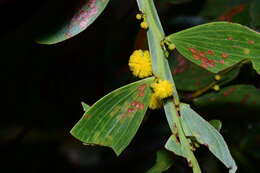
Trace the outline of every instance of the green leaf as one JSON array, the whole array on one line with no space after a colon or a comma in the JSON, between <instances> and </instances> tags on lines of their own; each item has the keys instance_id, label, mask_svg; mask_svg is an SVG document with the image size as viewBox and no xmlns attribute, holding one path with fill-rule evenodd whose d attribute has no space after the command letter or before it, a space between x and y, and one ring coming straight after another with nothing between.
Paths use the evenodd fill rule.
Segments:
<instances>
[{"instance_id":1,"label":"green leaf","mask_svg":"<svg viewBox=\"0 0 260 173\"><path fill-rule=\"evenodd\" d=\"M180 142L177 138L176 136L172 135L167 141L165 145L165 148L170 151L171 151L177 155L185 158L187 157L185 153L185 150L184 152Z\"/></svg>"},{"instance_id":2,"label":"green leaf","mask_svg":"<svg viewBox=\"0 0 260 173\"><path fill-rule=\"evenodd\" d=\"M83 0L78 8L75 12L75 13L68 21L64 22L64 24L52 32L48 34L41 38L37 39L37 42L41 44L54 44L68 39L76 35L85 30L88 26L94 22L96 18L100 15L105 8L109 1L110 0Z\"/></svg>"},{"instance_id":3,"label":"green leaf","mask_svg":"<svg viewBox=\"0 0 260 173\"><path fill-rule=\"evenodd\" d=\"M91 107L87 104L83 102L81 102L83 109L85 112L89 110L90 108Z\"/></svg>"},{"instance_id":4,"label":"green leaf","mask_svg":"<svg viewBox=\"0 0 260 173\"><path fill-rule=\"evenodd\" d=\"M216 130L220 131L222 126L222 122L219 120L210 120L209 122Z\"/></svg>"},{"instance_id":5,"label":"green leaf","mask_svg":"<svg viewBox=\"0 0 260 173\"><path fill-rule=\"evenodd\" d=\"M169 58L170 64L170 66L172 70L173 78L176 83L176 86L178 90L187 91L195 91L199 89L203 88L209 85L214 82L215 82L215 74L208 71L204 69L189 61L182 56L181 55L177 55L173 58ZM221 74L221 79L222 80L218 81L218 85L223 85L231 81L237 77L239 73L240 69L240 65L239 67L234 68L230 71L222 75Z\"/></svg>"},{"instance_id":6,"label":"green leaf","mask_svg":"<svg viewBox=\"0 0 260 173\"><path fill-rule=\"evenodd\" d=\"M194 111L191 109L189 105L185 104L181 104L180 106L180 110L181 118L183 126L186 136L192 136L196 138L199 143L204 145L207 146L210 151L228 168L229 168L229 173L235 173L237 169L237 167L231 155L227 145L220 133L212 126Z\"/></svg>"},{"instance_id":7,"label":"green leaf","mask_svg":"<svg viewBox=\"0 0 260 173\"><path fill-rule=\"evenodd\" d=\"M161 173L167 170L172 166L173 162L173 157L172 153L164 150L159 150L156 154L156 160L155 165L146 172L147 173Z\"/></svg>"},{"instance_id":8,"label":"green leaf","mask_svg":"<svg viewBox=\"0 0 260 173\"><path fill-rule=\"evenodd\" d=\"M253 64L254 69L260 74L260 34L246 27L239 24L232 23L226 22L214 22L197 26L178 32L166 37L166 41L167 40L175 44L178 51L186 58L198 65L214 73L219 72L240 62L243 60L251 60Z\"/></svg>"},{"instance_id":9,"label":"green leaf","mask_svg":"<svg viewBox=\"0 0 260 173\"><path fill-rule=\"evenodd\" d=\"M243 119L245 114L246 115L250 114L250 118L254 117L255 116L256 118L260 110L260 93L258 89L251 85L233 85L221 89L219 92L215 92L209 93L194 99L193 101L196 107L197 107L209 110L215 113L215 114L226 115L236 115L236 119L237 117L239 115L243 115Z\"/></svg>"},{"instance_id":10,"label":"green leaf","mask_svg":"<svg viewBox=\"0 0 260 173\"><path fill-rule=\"evenodd\" d=\"M151 77L135 82L113 91L99 100L86 112L76 125L72 128L71 133L74 137L86 144L93 144L110 147L114 150L118 156L129 144L136 133L143 119L145 113L148 107L151 95L151 90L149 86L155 79Z\"/></svg>"}]
</instances>

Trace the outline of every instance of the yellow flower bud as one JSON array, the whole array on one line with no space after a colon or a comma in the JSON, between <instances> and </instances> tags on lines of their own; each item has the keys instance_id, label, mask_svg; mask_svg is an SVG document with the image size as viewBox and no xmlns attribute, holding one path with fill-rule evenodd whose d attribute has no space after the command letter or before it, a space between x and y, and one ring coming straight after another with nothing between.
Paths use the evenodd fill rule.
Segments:
<instances>
[{"instance_id":1,"label":"yellow flower bud","mask_svg":"<svg viewBox=\"0 0 260 173\"><path fill-rule=\"evenodd\" d=\"M219 75L215 75L214 79L215 77L215 80L219 81L221 78L221 76Z\"/></svg>"},{"instance_id":2,"label":"yellow flower bud","mask_svg":"<svg viewBox=\"0 0 260 173\"><path fill-rule=\"evenodd\" d=\"M148 25L147 22L141 22L140 26L142 27L140 28L147 29L148 29Z\"/></svg>"},{"instance_id":3,"label":"yellow flower bud","mask_svg":"<svg viewBox=\"0 0 260 173\"><path fill-rule=\"evenodd\" d=\"M136 18L137 20L141 20L142 18L142 14L136 14Z\"/></svg>"},{"instance_id":4,"label":"yellow flower bud","mask_svg":"<svg viewBox=\"0 0 260 173\"><path fill-rule=\"evenodd\" d=\"M215 91L219 91L220 90L220 86L219 85L215 85L211 88L215 90Z\"/></svg>"},{"instance_id":5,"label":"yellow flower bud","mask_svg":"<svg viewBox=\"0 0 260 173\"><path fill-rule=\"evenodd\" d=\"M168 47L169 50L174 50L176 48L175 44L170 44Z\"/></svg>"}]
</instances>

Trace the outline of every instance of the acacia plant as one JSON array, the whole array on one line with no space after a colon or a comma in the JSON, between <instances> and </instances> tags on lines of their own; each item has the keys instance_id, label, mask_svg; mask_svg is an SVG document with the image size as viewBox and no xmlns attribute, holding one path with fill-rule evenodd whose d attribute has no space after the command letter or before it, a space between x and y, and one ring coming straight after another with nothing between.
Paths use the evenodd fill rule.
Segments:
<instances>
[{"instance_id":1,"label":"acacia plant","mask_svg":"<svg viewBox=\"0 0 260 173\"><path fill-rule=\"evenodd\" d=\"M165 148L173 154L186 158L188 164L192 169L194 173L200 173L201 169L193 152L201 145L205 146L228 168L230 173L236 172L237 168L236 164L230 153L227 145L219 131L220 121L215 121L207 122L187 104L180 101L172 73L172 67L170 68L169 63L174 57L170 56L175 48L185 58L198 66L216 74L212 83L208 86L194 93L191 97L195 97L210 89L219 90L219 84L226 75L235 70L245 63L252 63L254 69L260 74L260 33L239 24L227 22L214 22L200 25L166 36L157 13L153 0L137 0L140 13L135 16L140 22L140 27L146 31L148 40L149 50L135 50L129 60L129 68L135 76L143 79L134 82L113 91L102 98L91 106L84 104L85 113L76 125L72 128L71 133L73 136L85 144L106 146L112 148L117 155L120 155L123 150L127 147L135 135L141 123L148 108L153 109L163 108L172 134L166 143ZM109 0L86 0L85 4L80 8L69 22L56 32L38 41L43 44L52 44L60 42L70 38L87 28L99 15L103 11ZM162 150L157 153L157 161L165 162L165 166L159 166L159 172L167 169L171 166L170 154Z\"/></svg>"}]
</instances>

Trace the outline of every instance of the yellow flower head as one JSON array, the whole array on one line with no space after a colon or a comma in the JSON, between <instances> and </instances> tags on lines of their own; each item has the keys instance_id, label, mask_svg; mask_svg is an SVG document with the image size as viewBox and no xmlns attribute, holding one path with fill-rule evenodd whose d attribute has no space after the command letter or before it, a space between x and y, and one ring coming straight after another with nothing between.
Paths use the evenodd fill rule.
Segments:
<instances>
[{"instance_id":1,"label":"yellow flower head","mask_svg":"<svg viewBox=\"0 0 260 173\"><path fill-rule=\"evenodd\" d=\"M140 78L144 78L152 75L152 68L150 55L149 51L137 50L133 52L133 53L130 57L128 65L129 65L130 69L134 75Z\"/></svg>"},{"instance_id":2,"label":"yellow flower head","mask_svg":"<svg viewBox=\"0 0 260 173\"><path fill-rule=\"evenodd\" d=\"M153 93L151 96L150 105L149 103L149 108L155 110L153 109L157 109L161 108L163 103L162 104L162 100L161 100Z\"/></svg>"},{"instance_id":3,"label":"yellow flower head","mask_svg":"<svg viewBox=\"0 0 260 173\"><path fill-rule=\"evenodd\" d=\"M169 81L165 80L160 80L156 83L153 83L151 87L152 87L155 95L157 97L160 99L162 99L166 98L170 96L172 96L173 92L173 83L172 85Z\"/></svg>"}]
</instances>

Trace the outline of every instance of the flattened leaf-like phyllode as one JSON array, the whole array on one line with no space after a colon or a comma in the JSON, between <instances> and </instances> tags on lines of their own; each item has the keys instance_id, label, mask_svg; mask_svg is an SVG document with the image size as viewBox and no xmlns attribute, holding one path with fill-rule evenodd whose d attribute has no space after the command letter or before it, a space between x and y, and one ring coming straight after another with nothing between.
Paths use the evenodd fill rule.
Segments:
<instances>
[{"instance_id":1,"label":"flattened leaf-like phyllode","mask_svg":"<svg viewBox=\"0 0 260 173\"><path fill-rule=\"evenodd\" d=\"M260 34L257 32L245 26L238 24L227 22L214 22L205 24L193 27L170 35L166 37L166 40L175 44L178 51L186 58L196 64L214 73L217 73L240 62L244 60L248 60L252 61L253 66L256 71L260 74Z\"/></svg>"},{"instance_id":2,"label":"flattened leaf-like phyllode","mask_svg":"<svg viewBox=\"0 0 260 173\"><path fill-rule=\"evenodd\" d=\"M154 77L150 77L127 85L118 89L113 91L102 98L98 101L85 112L83 116L76 125L72 128L71 133L74 137L86 144L93 144L110 147L114 150L118 156L129 144L136 133L142 121L148 107L150 100L152 92L150 86L153 81L154 83Z\"/></svg>"},{"instance_id":3,"label":"flattened leaf-like phyllode","mask_svg":"<svg viewBox=\"0 0 260 173\"><path fill-rule=\"evenodd\" d=\"M182 125L186 136L191 136L195 137L197 141L201 144L206 146L228 169L229 167L229 173L235 173L237 169L237 168L236 164L231 155L227 145L224 139L218 131L218 130L200 116L193 110L192 110L188 104L181 104L180 106L180 110Z\"/></svg>"},{"instance_id":4,"label":"flattened leaf-like phyllode","mask_svg":"<svg viewBox=\"0 0 260 173\"><path fill-rule=\"evenodd\" d=\"M71 18L64 22L65 23L55 30L42 36L36 40L38 43L43 44L54 44L68 39L78 34L83 31L96 20L98 16L102 13L109 1L110 0L82 0L82 1L79 5L79 6L76 11L75 9L75 14L73 14Z\"/></svg>"}]
</instances>

